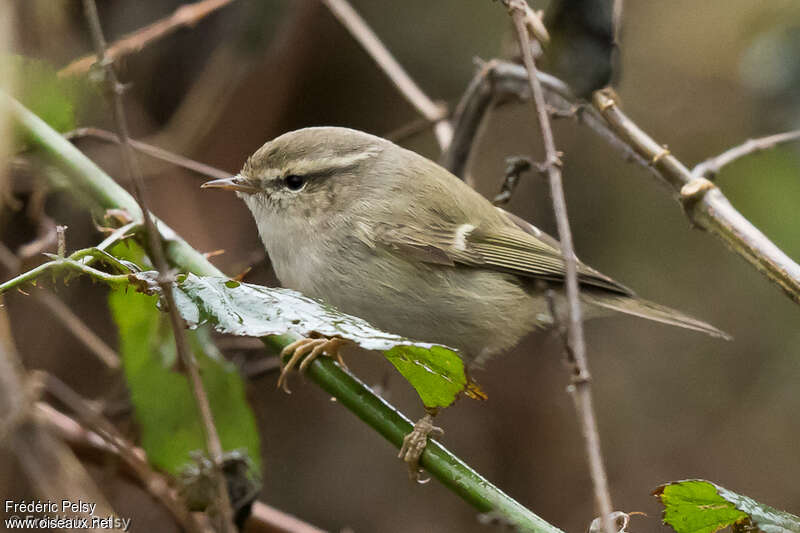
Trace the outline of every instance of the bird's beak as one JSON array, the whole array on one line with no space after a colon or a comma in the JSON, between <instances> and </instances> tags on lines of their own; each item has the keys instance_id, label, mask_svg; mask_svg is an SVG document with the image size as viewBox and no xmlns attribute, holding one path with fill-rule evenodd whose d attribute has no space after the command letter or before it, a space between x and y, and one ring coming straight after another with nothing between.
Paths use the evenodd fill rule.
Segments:
<instances>
[{"instance_id":1,"label":"bird's beak","mask_svg":"<svg viewBox=\"0 0 800 533\"><path fill-rule=\"evenodd\" d=\"M248 194L253 194L261 191L251 180L240 175L237 175L227 178L218 179L206 182L201 185L201 188L216 188L236 191Z\"/></svg>"}]
</instances>

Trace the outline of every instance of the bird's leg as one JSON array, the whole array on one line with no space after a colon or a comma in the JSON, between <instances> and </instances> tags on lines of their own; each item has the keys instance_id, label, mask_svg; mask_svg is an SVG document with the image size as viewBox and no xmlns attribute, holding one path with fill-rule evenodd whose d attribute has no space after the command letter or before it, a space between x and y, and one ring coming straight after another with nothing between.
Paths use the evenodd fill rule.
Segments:
<instances>
[{"instance_id":1,"label":"bird's leg","mask_svg":"<svg viewBox=\"0 0 800 533\"><path fill-rule=\"evenodd\" d=\"M281 361L286 356L291 354L290 358L282 367L277 386L282 388L286 393L290 393L287 382L288 373L301 361L298 369L302 372L318 357L323 354L331 357L335 357L339 364L346 368L346 365L339 351L340 347L350 342L345 339L336 337L332 338L303 338L291 343L284 348L281 353Z\"/></svg>"},{"instance_id":2,"label":"bird's leg","mask_svg":"<svg viewBox=\"0 0 800 533\"><path fill-rule=\"evenodd\" d=\"M404 437L403 443L399 452L398 457L404 460L408 467L410 480L426 484L429 479L420 480L420 476L422 470L419 466L419 460L427 444L428 436L440 437L445 433L442 429L433 425L433 418L438 413L438 409L434 408L426 408L426 414L423 418L416 422L412 431Z\"/></svg>"}]
</instances>

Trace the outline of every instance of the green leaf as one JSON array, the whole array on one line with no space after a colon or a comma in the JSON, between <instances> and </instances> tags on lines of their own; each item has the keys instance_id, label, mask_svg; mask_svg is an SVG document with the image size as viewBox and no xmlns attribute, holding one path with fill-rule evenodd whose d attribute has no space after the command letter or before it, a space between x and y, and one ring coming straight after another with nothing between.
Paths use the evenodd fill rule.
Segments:
<instances>
[{"instance_id":1,"label":"green leaf","mask_svg":"<svg viewBox=\"0 0 800 533\"><path fill-rule=\"evenodd\" d=\"M157 297L131 292L114 291L110 295L109 301L113 317L118 325L120 338L120 353L137 420L141 428L142 444L151 463L175 475L190 461L190 452L205 449L205 441L198 412L186 376L172 370L176 357L174 340L168 318L156 308ZM254 417L245 399L244 386L237 370L220 356L210 339L207 329L199 329L188 333L224 450L244 449L258 469L260 460L259 438Z\"/></svg>"},{"instance_id":2,"label":"green leaf","mask_svg":"<svg viewBox=\"0 0 800 533\"><path fill-rule=\"evenodd\" d=\"M410 345L398 345L383 353L386 357L415 389L426 407L445 407L451 404L462 391L471 397L478 399L486 399L475 385L468 380L464 368L463 362L456 352L444 347L435 345L428 348Z\"/></svg>"},{"instance_id":3,"label":"green leaf","mask_svg":"<svg viewBox=\"0 0 800 533\"><path fill-rule=\"evenodd\" d=\"M467 378L462 360L456 352L445 347L415 341L376 329L362 319L341 313L329 306L317 302L294 291L241 283L232 283L226 278L197 276L190 274L176 286L176 303L182 316L192 326L211 322L219 332L236 335L260 337L271 335L290 333L303 337L313 334L348 339L365 349L385 351L387 357L416 390L427 407L445 407L451 404L462 391L474 398L486 398L478 387Z\"/></svg>"},{"instance_id":4,"label":"green leaf","mask_svg":"<svg viewBox=\"0 0 800 533\"><path fill-rule=\"evenodd\" d=\"M654 492L664 505L663 522L671 526L677 533L713 533L726 527L742 524L750 526L766 533L800 533L800 518L760 503L748 497L735 493L706 480L684 480L663 485Z\"/></svg>"}]
</instances>

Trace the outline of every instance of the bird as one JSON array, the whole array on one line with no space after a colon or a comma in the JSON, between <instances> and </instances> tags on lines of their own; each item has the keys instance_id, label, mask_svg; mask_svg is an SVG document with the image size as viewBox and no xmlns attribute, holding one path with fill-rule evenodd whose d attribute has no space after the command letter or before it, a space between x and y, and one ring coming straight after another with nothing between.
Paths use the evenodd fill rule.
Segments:
<instances>
[{"instance_id":1,"label":"bird","mask_svg":"<svg viewBox=\"0 0 800 533\"><path fill-rule=\"evenodd\" d=\"M311 127L285 133L263 145L248 159L237 176L205 182L202 187L234 190L249 208L280 284L365 320L379 328L415 340L443 345L457 350L468 364L484 364L494 356L510 349L532 330L551 327L566 317L565 264L558 241L526 221L499 208L437 163L378 136L343 127ZM676 310L639 298L632 290L576 259L581 303L587 319L619 312L724 338L730 336L713 326ZM285 349L293 355L278 381L285 384L286 373L303 357L301 370L319 354L337 356L342 339L301 339ZM434 413L430 410L406 439L424 447ZM415 473L420 450L413 449L403 455Z\"/></svg>"}]
</instances>

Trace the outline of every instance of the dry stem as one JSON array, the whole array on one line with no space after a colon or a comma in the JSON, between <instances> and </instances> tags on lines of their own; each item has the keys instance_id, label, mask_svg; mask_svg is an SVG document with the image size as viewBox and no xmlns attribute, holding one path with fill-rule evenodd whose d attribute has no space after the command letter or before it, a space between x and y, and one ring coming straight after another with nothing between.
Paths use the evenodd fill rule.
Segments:
<instances>
[{"instance_id":1,"label":"dry stem","mask_svg":"<svg viewBox=\"0 0 800 533\"><path fill-rule=\"evenodd\" d=\"M172 281L168 273L168 265L165 258L160 235L152 218L143 191L143 179L135 156L129 141L130 137L122 99L122 87L117 78L113 66L113 59L106 57L106 45L94 0L84 0L84 8L99 62L104 69L107 83L112 100L115 120L117 126L125 171L129 180L133 183L137 202L142 210L145 234L149 253L159 273L158 281L167 304L167 308L176 343L176 349L188 375L190 386L200 413L206 441L207 450L215 467L215 477L218 500L218 507L221 529L225 533L232 533L236 530L233 521L233 513L225 479L221 469L222 459L222 447L213 419L209 402L192 352L188 344L184 329L184 324L178 313L172 290Z\"/></svg>"},{"instance_id":2,"label":"dry stem","mask_svg":"<svg viewBox=\"0 0 800 533\"><path fill-rule=\"evenodd\" d=\"M599 434L592 401L590 378L583 331L582 314L577 276L577 260L575 255L562 181L560 154L556 149L543 89L538 78L538 73L529 42L526 17L530 9L525 0L505 0L506 4L512 17L533 96L537 119L542 135L546 158L544 165L548 177L561 247L566 269L566 294L568 302L567 324L568 352L574 364L574 373L570 390L573 395L584 440L594 491L596 508L603 521L604 531L610 533L614 531L609 517L612 510L611 498L600 446Z\"/></svg>"}]
</instances>

